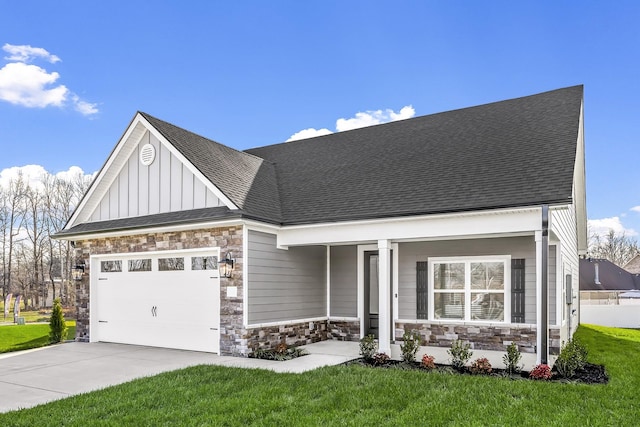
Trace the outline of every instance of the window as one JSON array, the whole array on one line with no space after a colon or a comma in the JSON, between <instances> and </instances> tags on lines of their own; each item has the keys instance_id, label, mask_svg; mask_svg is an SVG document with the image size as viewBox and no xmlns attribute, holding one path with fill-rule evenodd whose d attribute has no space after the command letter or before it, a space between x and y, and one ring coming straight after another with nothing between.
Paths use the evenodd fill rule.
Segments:
<instances>
[{"instance_id":1,"label":"window","mask_svg":"<svg viewBox=\"0 0 640 427\"><path fill-rule=\"evenodd\" d=\"M430 270L433 319L445 319L471 321L498 322L504 322L509 319L510 295L510 259L507 255L503 257L466 257L449 259L441 258L434 258L430 260Z\"/></svg>"},{"instance_id":2,"label":"window","mask_svg":"<svg viewBox=\"0 0 640 427\"><path fill-rule=\"evenodd\" d=\"M128 260L128 271L131 272L138 272L151 271L151 259L130 259L132 260Z\"/></svg>"},{"instance_id":3,"label":"window","mask_svg":"<svg viewBox=\"0 0 640 427\"><path fill-rule=\"evenodd\" d=\"M118 260L114 260L112 261L101 261L101 265L100 269L102 273L111 272L122 272L122 261Z\"/></svg>"},{"instance_id":4,"label":"window","mask_svg":"<svg viewBox=\"0 0 640 427\"><path fill-rule=\"evenodd\" d=\"M158 258L158 271L180 271L184 270L184 257L177 257L175 258Z\"/></svg>"},{"instance_id":5,"label":"window","mask_svg":"<svg viewBox=\"0 0 640 427\"><path fill-rule=\"evenodd\" d=\"M218 260L216 256L200 256L198 257L192 257L191 260L192 266L192 270L218 270Z\"/></svg>"}]
</instances>

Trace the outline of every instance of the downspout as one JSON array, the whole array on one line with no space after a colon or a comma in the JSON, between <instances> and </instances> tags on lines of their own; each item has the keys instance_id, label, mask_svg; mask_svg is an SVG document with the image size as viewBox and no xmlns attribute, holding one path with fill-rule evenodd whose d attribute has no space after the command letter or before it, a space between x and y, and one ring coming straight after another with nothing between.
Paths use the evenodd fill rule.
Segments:
<instances>
[{"instance_id":1,"label":"downspout","mask_svg":"<svg viewBox=\"0 0 640 427\"><path fill-rule=\"evenodd\" d=\"M541 329L539 333L541 337L541 345L540 352L542 364L548 364L548 244L549 222L549 206L545 204L546 205L542 205L542 248L541 252L542 256L541 265L541 301Z\"/></svg>"}]
</instances>

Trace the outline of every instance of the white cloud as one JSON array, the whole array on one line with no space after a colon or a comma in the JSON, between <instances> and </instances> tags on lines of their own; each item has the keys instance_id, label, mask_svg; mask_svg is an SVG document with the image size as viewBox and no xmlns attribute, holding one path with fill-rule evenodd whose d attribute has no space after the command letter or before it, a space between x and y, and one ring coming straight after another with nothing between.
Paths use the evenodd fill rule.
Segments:
<instances>
[{"instance_id":1,"label":"white cloud","mask_svg":"<svg viewBox=\"0 0 640 427\"><path fill-rule=\"evenodd\" d=\"M52 175L60 179L68 181L75 181L79 176L84 177L94 176L95 174L86 174L79 166L71 166L68 170L58 172L54 174L49 173L42 165L26 165L24 166L17 166L3 169L0 173L0 188L8 188L10 181L17 179L20 174L22 174L23 178L28 185L33 188L39 189L43 188L43 182L45 178Z\"/></svg>"},{"instance_id":2,"label":"white cloud","mask_svg":"<svg viewBox=\"0 0 640 427\"><path fill-rule=\"evenodd\" d=\"M633 207L629 210L639 213L640 213L640 205L638 206Z\"/></svg>"},{"instance_id":3,"label":"white cloud","mask_svg":"<svg viewBox=\"0 0 640 427\"><path fill-rule=\"evenodd\" d=\"M42 58L51 63L55 63L61 61L61 60L58 56L51 54L43 48L33 47L29 45L12 45L7 43L3 46L3 50L10 54L5 59L18 62L27 63L36 58Z\"/></svg>"},{"instance_id":4,"label":"white cloud","mask_svg":"<svg viewBox=\"0 0 640 427\"><path fill-rule=\"evenodd\" d=\"M410 105L404 107L397 113L390 109L361 112L356 113L354 117L346 119L340 117L336 122L336 131L338 132L350 130L378 124L410 118L415 116L415 109ZM329 129L323 128L321 129L309 128L300 131L292 135L286 142L318 136L326 135L332 133Z\"/></svg>"},{"instance_id":5,"label":"white cloud","mask_svg":"<svg viewBox=\"0 0 640 427\"><path fill-rule=\"evenodd\" d=\"M638 232L633 229L625 227L618 216L613 217L598 219L588 220L588 226L590 235L596 234L601 236L605 236L611 229L618 234L624 234L630 237L637 236Z\"/></svg>"},{"instance_id":6,"label":"white cloud","mask_svg":"<svg viewBox=\"0 0 640 427\"><path fill-rule=\"evenodd\" d=\"M326 128L318 129L313 128L309 128L300 131L292 135L286 142L303 139L326 135L333 133L333 132Z\"/></svg>"},{"instance_id":7,"label":"white cloud","mask_svg":"<svg viewBox=\"0 0 640 427\"><path fill-rule=\"evenodd\" d=\"M63 85L51 87L59 78L59 74L55 72L49 73L45 70L35 65L31 65L22 63L9 63L0 69L0 99L10 103L27 107L36 107L43 108L49 106L62 106L66 99L68 94L68 89Z\"/></svg>"},{"instance_id":8,"label":"white cloud","mask_svg":"<svg viewBox=\"0 0 640 427\"><path fill-rule=\"evenodd\" d=\"M30 108L45 108L50 106L63 107L70 103L75 110L86 116L90 116L98 113L97 104L86 102L72 92L64 85L55 83L60 79L60 74L56 72L50 72L39 66L27 63L37 58L42 58L51 63L59 62L60 58L41 48L35 48L28 45L20 46L5 44L2 49L10 54L4 58L13 61L0 68L0 100Z\"/></svg>"},{"instance_id":9,"label":"white cloud","mask_svg":"<svg viewBox=\"0 0 640 427\"><path fill-rule=\"evenodd\" d=\"M347 119L341 118L337 120L336 125L337 131L343 131L355 129L378 124L410 118L415 115L415 111L412 106L405 106L397 113L390 109L361 112L356 113L355 117Z\"/></svg>"}]
</instances>

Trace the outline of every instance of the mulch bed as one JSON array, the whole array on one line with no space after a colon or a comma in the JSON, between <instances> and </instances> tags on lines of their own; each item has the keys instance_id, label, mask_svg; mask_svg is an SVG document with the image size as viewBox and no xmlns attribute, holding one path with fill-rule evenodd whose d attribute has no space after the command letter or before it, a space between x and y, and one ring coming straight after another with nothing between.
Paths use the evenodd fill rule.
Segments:
<instances>
[{"instance_id":1,"label":"mulch bed","mask_svg":"<svg viewBox=\"0 0 640 427\"><path fill-rule=\"evenodd\" d=\"M565 378L561 376L555 370L552 370L553 375L551 379L546 381L570 383L597 384L607 384L609 379L604 366L587 363L583 369L576 372L574 376L570 378ZM357 365L375 368L388 369L417 370L429 372L429 370L422 367L419 362L406 362L395 360L390 360L381 364L375 364L362 358L360 358L343 363L343 365ZM505 370L494 368L490 374L472 374L466 367L464 371L459 371L448 365L444 365L436 364L435 371L453 374L470 375L483 375L497 377L508 378L514 380L534 380L529 377L529 371L522 371L516 374L509 375Z\"/></svg>"}]
</instances>

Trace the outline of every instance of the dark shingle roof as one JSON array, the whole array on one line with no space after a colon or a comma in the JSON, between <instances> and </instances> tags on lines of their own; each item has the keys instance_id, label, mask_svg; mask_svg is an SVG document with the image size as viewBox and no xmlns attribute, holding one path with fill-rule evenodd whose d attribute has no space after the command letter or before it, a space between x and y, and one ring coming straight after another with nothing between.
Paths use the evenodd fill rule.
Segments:
<instances>
[{"instance_id":1,"label":"dark shingle roof","mask_svg":"<svg viewBox=\"0 0 640 427\"><path fill-rule=\"evenodd\" d=\"M107 231L117 231L138 229L153 226L167 226L179 224L198 223L205 221L212 221L226 219L238 219L242 217L242 213L236 210L230 210L225 206L220 207L215 207L172 212L141 216L93 222L81 223L69 229L63 230L55 234L56 238L74 235L88 234Z\"/></svg>"},{"instance_id":2,"label":"dark shingle roof","mask_svg":"<svg viewBox=\"0 0 640 427\"><path fill-rule=\"evenodd\" d=\"M580 290L584 291L617 290L631 290L640 289L640 275L630 273L611 262L604 259L580 259L579 270L579 282ZM598 283L596 283L596 264L598 269Z\"/></svg>"},{"instance_id":3,"label":"dark shingle roof","mask_svg":"<svg viewBox=\"0 0 640 427\"><path fill-rule=\"evenodd\" d=\"M277 173L283 224L296 224L438 213L571 202L573 178L583 87L576 86L525 97L374 126L303 140L252 149L247 152L273 163Z\"/></svg>"},{"instance_id":4,"label":"dark shingle roof","mask_svg":"<svg viewBox=\"0 0 640 427\"><path fill-rule=\"evenodd\" d=\"M279 197L278 193L274 166L261 158L231 148L156 118L146 113L139 113L152 125L204 175L236 205L245 212L249 213L256 217L279 222L281 217Z\"/></svg>"}]
</instances>

